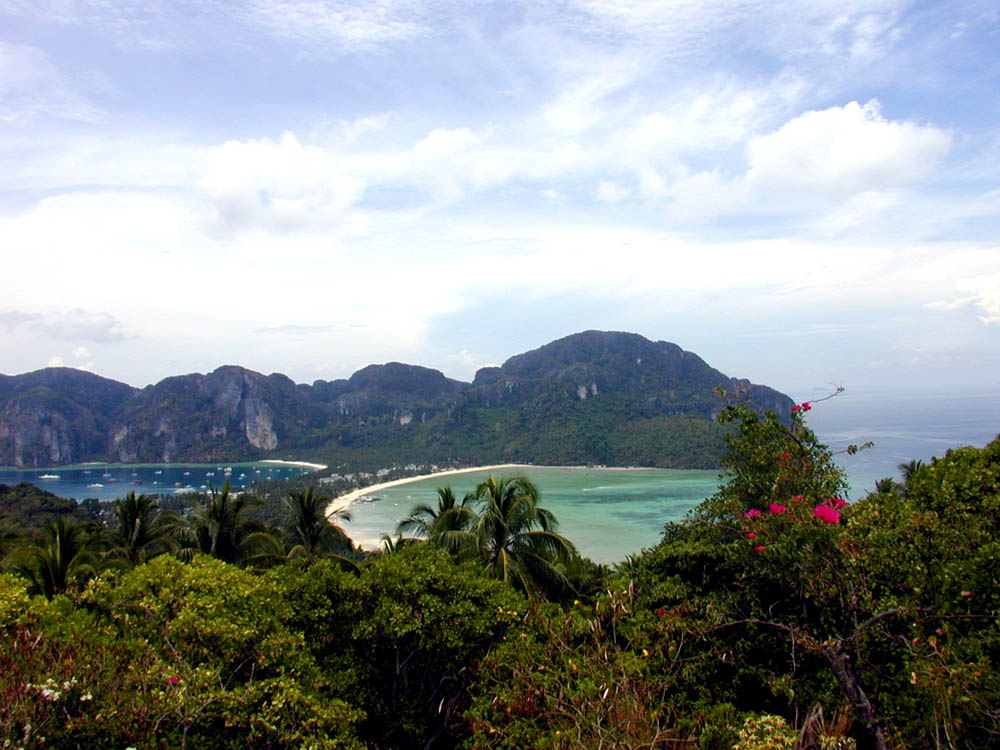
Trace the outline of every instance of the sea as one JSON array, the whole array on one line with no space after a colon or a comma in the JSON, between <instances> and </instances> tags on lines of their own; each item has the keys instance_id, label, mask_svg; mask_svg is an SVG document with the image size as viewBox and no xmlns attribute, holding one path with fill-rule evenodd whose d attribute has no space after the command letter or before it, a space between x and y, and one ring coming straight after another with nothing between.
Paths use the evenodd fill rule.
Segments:
<instances>
[{"instance_id":1,"label":"sea","mask_svg":"<svg viewBox=\"0 0 1000 750\"><path fill-rule=\"evenodd\" d=\"M832 400L816 403L807 415L807 424L836 454L837 463L845 470L849 483L848 500L864 497L881 477L899 477L899 464L915 459L927 462L960 445L984 446L1000 434L1000 393L929 396L846 392ZM614 564L657 543L665 523L681 519L718 488L720 479L717 471L531 467L521 472L539 487L544 505L559 519L559 531L572 540L583 554L600 563ZM289 478L311 471L310 467L265 463L230 464L95 464L32 470L0 468L0 483L32 482L63 497L113 499L133 489L136 493L201 491L220 486L228 476L234 488L252 488L254 481ZM437 487L450 485L459 496L470 491L486 477L486 471L418 481L377 492L378 501L354 504L344 530L359 544L376 549L383 534L393 534L398 523L419 503L435 505ZM875 445L850 456L845 449L870 441Z\"/></svg>"},{"instance_id":2,"label":"sea","mask_svg":"<svg viewBox=\"0 0 1000 750\"><path fill-rule=\"evenodd\" d=\"M66 466L31 469L0 467L0 483L8 485L29 482L61 497L83 500L89 498L107 501L122 497L131 490L139 494L177 494L208 491L221 488L227 478L233 490L251 490L255 482L291 478L314 471L314 467L265 462L224 464L122 464L88 463Z\"/></svg>"},{"instance_id":3,"label":"sea","mask_svg":"<svg viewBox=\"0 0 1000 750\"><path fill-rule=\"evenodd\" d=\"M1000 434L1000 393L967 395L905 396L889 393L856 394L846 391L835 398L815 404L806 416L807 424L835 454L835 460L846 473L849 486L846 499L858 500L874 489L876 481L884 477L900 478L899 464L915 459L927 462L953 448L969 445L981 448ZM539 487L544 506L553 511L560 523L559 531L572 540L583 554L600 563L614 564L659 542L665 522L682 520L694 507L717 491L721 477L714 471L530 468L521 472ZM487 473L470 473L410 483L374 493L380 500L352 505L352 520L343 527L356 542L371 549L378 546L382 534L393 534L399 521L406 517L413 506L421 503L436 506L436 488L450 485L459 497L475 488ZM846 448L869 442L874 444L851 455Z\"/></svg>"}]
</instances>

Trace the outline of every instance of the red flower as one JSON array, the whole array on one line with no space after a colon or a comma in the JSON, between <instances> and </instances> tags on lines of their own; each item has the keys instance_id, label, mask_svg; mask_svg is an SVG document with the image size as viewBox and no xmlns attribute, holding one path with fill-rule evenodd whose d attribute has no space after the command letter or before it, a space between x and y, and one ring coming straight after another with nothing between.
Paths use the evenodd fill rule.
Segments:
<instances>
[{"instance_id":1,"label":"red flower","mask_svg":"<svg viewBox=\"0 0 1000 750\"><path fill-rule=\"evenodd\" d=\"M788 510L788 506L772 502L769 506L769 510L771 514L780 514L785 512Z\"/></svg>"},{"instance_id":2,"label":"red flower","mask_svg":"<svg viewBox=\"0 0 1000 750\"><path fill-rule=\"evenodd\" d=\"M798 411L806 412L812 409L811 403L807 401L800 404L794 405L791 409L792 412L800 412Z\"/></svg>"},{"instance_id":3,"label":"red flower","mask_svg":"<svg viewBox=\"0 0 1000 750\"><path fill-rule=\"evenodd\" d=\"M763 552L765 548L763 545L760 545L754 548L757 553L761 553Z\"/></svg>"},{"instance_id":4,"label":"red flower","mask_svg":"<svg viewBox=\"0 0 1000 750\"><path fill-rule=\"evenodd\" d=\"M818 518L829 524L838 524L840 520L840 515L838 511L830 506L825 504L815 506L814 511L814 517Z\"/></svg>"},{"instance_id":5,"label":"red flower","mask_svg":"<svg viewBox=\"0 0 1000 750\"><path fill-rule=\"evenodd\" d=\"M761 515L761 511L757 509L750 509L744 514L746 518L750 518Z\"/></svg>"},{"instance_id":6,"label":"red flower","mask_svg":"<svg viewBox=\"0 0 1000 750\"><path fill-rule=\"evenodd\" d=\"M840 498L835 497L831 497L826 503L835 510L838 510L846 505L848 502Z\"/></svg>"},{"instance_id":7,"label":"red flower","mask_svg":"<svg viewBox=\"0 0 1000 750\"><path fill-rule=\"evenodd\" d=\"M750 539L755 539L757 535L753 532L749 532L746 536Z\"/></svg>"},{"instance_id":8,"label":"red flower","mask_svg":"<svg viewBox=\"0 0 1000 750\"><path fill-rule=\"evenodd\" d=\"M173 686L177 684L181 681L179 677L175 676L170 676L167 681L169 685Z\"/></svg>"},{"instance_id":9,"label":"red flower","mask_svg":"<svg viewBox=\"0 0 1000 750\"><path fill-rule=\"evenodd\" d=\"M777 456L776 459L777 461L782 462L789 460L791 456L790 452L786 451Z\"/></svg>"},{"instance_id":10,"label":"red flower","mask_svg":"<svg viewBox=\"0 0 1000 750\"><path fill-rule=\"evenodd\" d=\"M666 616L666 612L664 608L659 608L656 610L656 614L661 618Z\"/></svg>"},{"instance_id":11,"label":"red flower","mask_svg":"<svg viewBox=\"0 0 1000 750\"><path fill-rule=\"evenodd\" d=\"M792 498L792 502L800 502L804 500L805 499L803 495L799 494L800 495L796 495Z\"/></svg>"}]
</instances>

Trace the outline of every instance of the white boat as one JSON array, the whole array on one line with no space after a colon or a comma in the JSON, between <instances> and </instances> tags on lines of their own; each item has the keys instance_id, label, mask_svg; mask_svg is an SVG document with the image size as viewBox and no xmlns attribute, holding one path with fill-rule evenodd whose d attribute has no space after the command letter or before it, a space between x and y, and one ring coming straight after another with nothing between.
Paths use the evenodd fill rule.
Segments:
<instances>
[{"instance_id":1,"label":"white boat","mask_svg":"<svg viewBox=\"0 0 1000 750\"><path fill-rule=\"evenodd\" d=\"M104 486L103 484L99 483L92 483L87 485L88 488L103 488Z\"/></svg>"},{"instance_id":2,"label":"white boat","mask_svg":"<svg viewBox=\"0 0 1000 750\"><path fill-rule=\"evenodd\" d=\"M48 480L56 480L60 479L60 476L56 474L44 474L39 476L39 479Z\"/></svg>"}]
</instances>

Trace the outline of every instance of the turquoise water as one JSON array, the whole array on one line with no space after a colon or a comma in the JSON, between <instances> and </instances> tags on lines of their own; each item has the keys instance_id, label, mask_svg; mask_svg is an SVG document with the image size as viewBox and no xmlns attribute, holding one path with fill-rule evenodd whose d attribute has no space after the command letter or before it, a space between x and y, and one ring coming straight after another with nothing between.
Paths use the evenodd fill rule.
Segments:
<instances>
[{"instance_id":1,"label":"turquoise water","mask_svg":"<svg viewBox=\"0 0 1000 750\"><path fill-rule=\"evenodd\" d=\"M538 486L544 506L553 512L559 521L559 531L572 540L583 554L598 562L613 563L658 542L665 522L683 518L693 507L716 491L719 475L714 471L674 470L566 469L562 468L532 467L523 470L498 472L506 476L522 474ZM397 524L419 503L436 506L436 488L450 485L459 497L473 490L490 472L471 472L405 484L374 493L381 501L355 504L351 507L352 520L344 525L345 531L357 542L368 548L378 546L380 535L394 532Z\"/></svg>"},{"instance_id":2,"label":"turquoise water","mask_svg":"<svg viewBox=\"0 0 1000 750\"><path fill-rule=\"evenodd\" d=\"M864 496L880 477L899 476L897 464L914 459L927 460L961 444L981 447L1000 433L1000 398L997 394L909 398L893 395L847 393L815 406L808 415L808 423L833 450L872 439L876 446L855 456L840 455L837 459L848 475L851 500ZM599 562L614 563L657 542L665 522L681 518L717 488L718 476L714 471L566 469L532 467L524 473L540 487L544 505L555 513L561 524L560 530L577 544L582 553ZM252 487L254 481L289 478L309 472L309 468L256 463L233 464L111 465L99 464L34 470L0 469L0 483L30 482L64 497L114 499L131 490L148 493L219 487L228 475L234 488ZM435 489L450 483L458 495L473 489L486 475L470 473L404 485L378 493L382 501L352 506L353 521L345 526L352 538L366 545L377 545L381 534L394 533L396 525L418 503L435 504ZM40 479L43 474L57 474L59 479Z\"/></svg>"},{"instance_id":3,"label":"turquoise water","mask_svg":"<svg viewBox=\"0 0 1000 750\"><path fill-rule=\"evenodd\" d=\"M881 477L899 478L898 464L915 459L927 461L963 444L982 448L1000 433L1000 394L982 394L908 397L895 394L858 394L847 391L834 399L816 405L807 416L807 423L833 451L841 451L849 445L873 441L875 446L852 456L840 452L835 458L847 475L850 500L864 497ZM681 519L697 504L714 493L718 485L718 473L713 471L560 469L534 467L524 473L540 487L544 506L553 511L560 522L560 531L575 542L582 553L599 562L614 563L657 542L665 522ZM354 539L366 546L376 546L381 535L394 532L397 523L418 503L436 504L435 489L450 484L459 495L471 490L486 474L469 474L404 485L377 493L382 501L352 506L353 520L344 527Z\"/></svg>"},{"instance_id":4,"label":"turquoise water","mask_svg":"<svg viewBox=\"0 0 1000 750\"><path fill-rule=\"evenodd\" d=\"M31 483L62 497L78 499L94 498L107 501L118 498L131 491L141 494L206 491L212 486L219 489L228 477L234 489L250 488L255 481L290 478L313 470L309 468L259 463L236 463L228 464L88 464L42 469L21 469L5 467L0 470L0 483L13 485L23 481Z\"/></svg>"}]
</instances>

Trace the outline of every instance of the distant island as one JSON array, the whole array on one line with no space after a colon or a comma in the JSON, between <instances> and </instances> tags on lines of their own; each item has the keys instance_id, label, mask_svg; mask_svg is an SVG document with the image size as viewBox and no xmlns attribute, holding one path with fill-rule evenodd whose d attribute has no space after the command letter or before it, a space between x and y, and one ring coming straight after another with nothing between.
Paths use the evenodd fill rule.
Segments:
<instances>
[{"instance_id":1,"label":"distant island","mask_svg":"<svg viewBox=\"0 0 1000 750\"><path fill-rule=\"evenodd\" d=\"M0 463L20 467L52 466L83 462L204 462L254 460L285 457L360 468L382 466L387 456L396 462L436 463L447 466L507 463L715 468L723 451L722 428L712 420L723 404L714 391L739 392L757 408L788 415L793 400L773 389L725 375L674 343L651 341L635 333L586 331L509 358L502 366L479 369L471 383L450 379L437 370L396 362L365 367L347 379L298 384L281 374L264 375L238 366L222 366L211 373L173 376L141 389L77 369L51 368L0 378Z\"/></svg>"}]
</instances>

